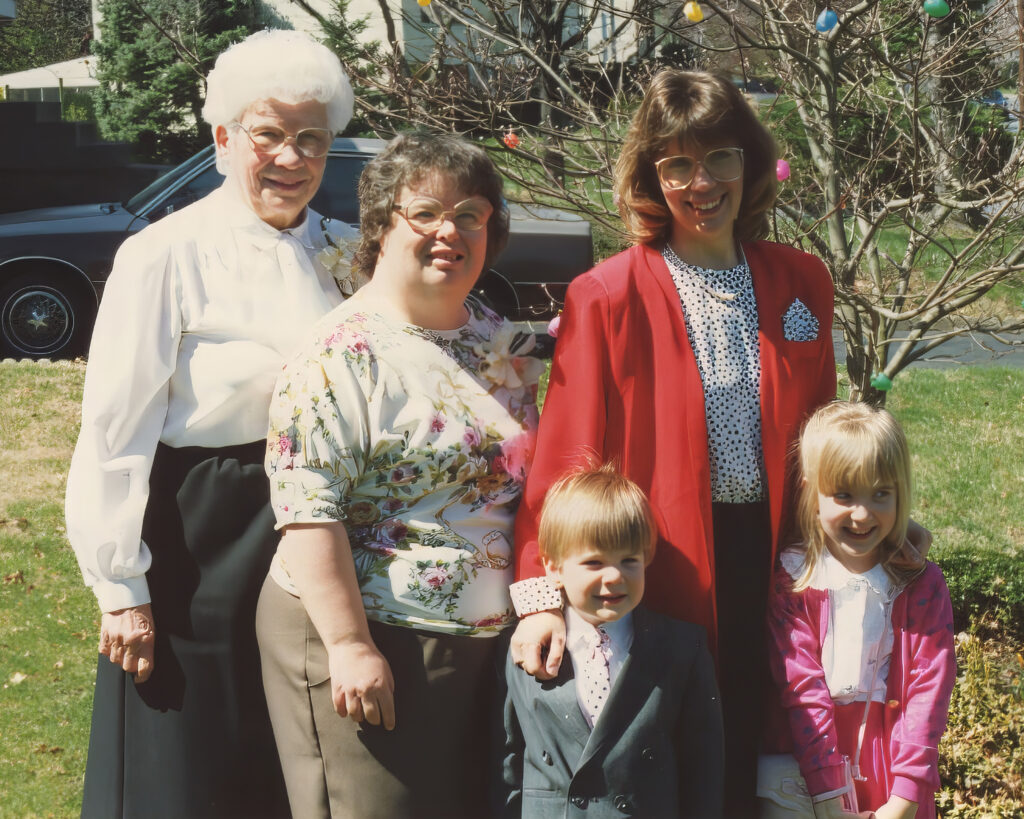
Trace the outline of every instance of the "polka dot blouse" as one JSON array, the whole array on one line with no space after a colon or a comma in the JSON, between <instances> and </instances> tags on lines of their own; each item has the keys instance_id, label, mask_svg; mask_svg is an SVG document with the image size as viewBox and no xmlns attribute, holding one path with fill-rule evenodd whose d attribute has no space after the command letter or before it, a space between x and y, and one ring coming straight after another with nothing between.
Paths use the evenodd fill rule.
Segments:
<instances>
[{"instance_id":1,"label":"polka dot blouse","mask_svg":"<svg viewBox=\"0 0 1024 819\"><path fill-rule=\"evenodd\" d=\"M713 502L744 503L763 500L760 400L760 366L757 310L750 270L745 260L729 270L714 270L688 265L666 245L663 254L679 294L689 339L695 354L704 392L708 435L712 498Z\"/></svg>"}]
</instances>

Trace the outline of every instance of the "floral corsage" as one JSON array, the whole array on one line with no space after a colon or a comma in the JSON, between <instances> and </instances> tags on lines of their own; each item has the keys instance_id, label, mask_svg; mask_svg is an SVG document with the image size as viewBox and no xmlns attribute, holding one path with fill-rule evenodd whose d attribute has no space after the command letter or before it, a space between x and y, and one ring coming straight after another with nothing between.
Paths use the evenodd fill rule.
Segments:
<instances>
[{"instance_id":1,"label":"floral corsage","mask_svg":"<svg viewBox=\"0 0 1024 819\"><path fill-rule=\"evenodd\" d=\"M321 230L327 244L317 255L317 261L331 274L343 296L349 297L370 280L356 271L353 266L354 255L359 246L360 240L358 233L347 237L329 232L328 226L333 220L324 216L321 220Z\"/></svg>"},{"instance_id":2,"label":"floral corsage","mask_svg":"<svg viewBox=\"0 0 1024 819\"><path fill-rule=\"evenodd\" d=\"M545 369L545 362L527 355L535 347L535 340L532 335L519 332L509 320L504 320L488 341L474 346L474 352L481 358L480 371L489 380L497 386L503 386L511 391L535 386Z\"/></svg>"}]
</instances>

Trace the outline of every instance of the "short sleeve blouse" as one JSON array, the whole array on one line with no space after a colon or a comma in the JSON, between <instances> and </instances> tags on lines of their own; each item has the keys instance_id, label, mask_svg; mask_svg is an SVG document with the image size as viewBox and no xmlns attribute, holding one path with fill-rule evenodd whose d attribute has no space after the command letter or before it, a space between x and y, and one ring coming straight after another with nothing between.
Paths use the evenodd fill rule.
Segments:
<instances>
[{"instance_id":1,"label":"short sleeve blouse","mask_svg":"<svg viewBox=\"0 0 1024 819\"><path fill-rule=\"evenodd\" d=\"M313 343L287 367L278 384L271 409L267 464L278 527L293 523L344 522L350 540L367 616L373 620L435 632L490 636L514 621L507 588L512 579L512 523L534 447L537 418L535 394L543 362L513 355L516 329L470 298L470 320L451 332L428 331L379 314L356 297L337 308L318 326ZM270 574L285 590L296 593L279 553Z\"/></svg>"}]
</instances>

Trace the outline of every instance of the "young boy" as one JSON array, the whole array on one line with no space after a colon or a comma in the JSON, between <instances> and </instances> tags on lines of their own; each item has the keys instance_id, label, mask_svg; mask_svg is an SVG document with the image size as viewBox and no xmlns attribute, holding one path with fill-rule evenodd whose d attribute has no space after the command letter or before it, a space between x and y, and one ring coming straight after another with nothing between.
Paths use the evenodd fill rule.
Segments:
<instances>
[{"instance_id":1,"label":"young boy","mask_svg":"<svg viewBox=\"0 0 1024 819\"><path fill-rule=\"evenodd\" d=\"M539 526L539 549L548 576L562 589L565 606L568 657L555 680L538 681L513 663L510 655L506 662L502 809L507 817L565 817L585 810L587 817L710 817L722 815L723 743L720 706L713 668L703 628L664 617L639 606L644 590L644 573L653 556L656 528L649 505L640 488L609 466L564 476L547 493Z\"/></svg>"}]
</instances>

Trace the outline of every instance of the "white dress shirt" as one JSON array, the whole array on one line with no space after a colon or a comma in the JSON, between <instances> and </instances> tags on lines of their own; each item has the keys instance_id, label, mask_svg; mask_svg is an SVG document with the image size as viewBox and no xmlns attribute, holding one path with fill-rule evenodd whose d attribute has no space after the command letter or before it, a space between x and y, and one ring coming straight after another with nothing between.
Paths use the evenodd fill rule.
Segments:
<instances>
[{"instance_id":1,"label":"white dress shirt","mask_svg":"<svg viewBox=\"0 0 1024 819\"><path fill-rule=\"evenodd\" d=\"M327 244L318 215L310 210L300 226L281 232L262 221L226 184L199 202L169 215L126 240L117 253L98 314L89 353L80 434L69 472L66 500L67 533L88 585L93 589L104 612L149 602L145 576L152 558L140 535L149 492L149 475L158 441L174 447L219 447L258 441L266 437L271 391L282 366L315 321L343 300L331 273L315 257ZM331 222L332 232L349 237L355 232L344 223Z\"/></svg>"},{"instance_id":2,"label":"white dress shirt","mask_svg":"<svg viewBox=\"0 0 1024 819\"><path fill-rule=\"evenodd\" d=\"M585 703L584 685L580 669L592 650L592 642L589 635L593 633L596 627L585 620L568 604L565 609L566 633L566 646L575 671L575 684L578 703L584 716L590 725L590 720ZM634 637L632 614L628 613L617 621L601 624L610 639L609 674L609 691L613 690L617 678L628 656Z\"/></svg>"}]
</instances>

